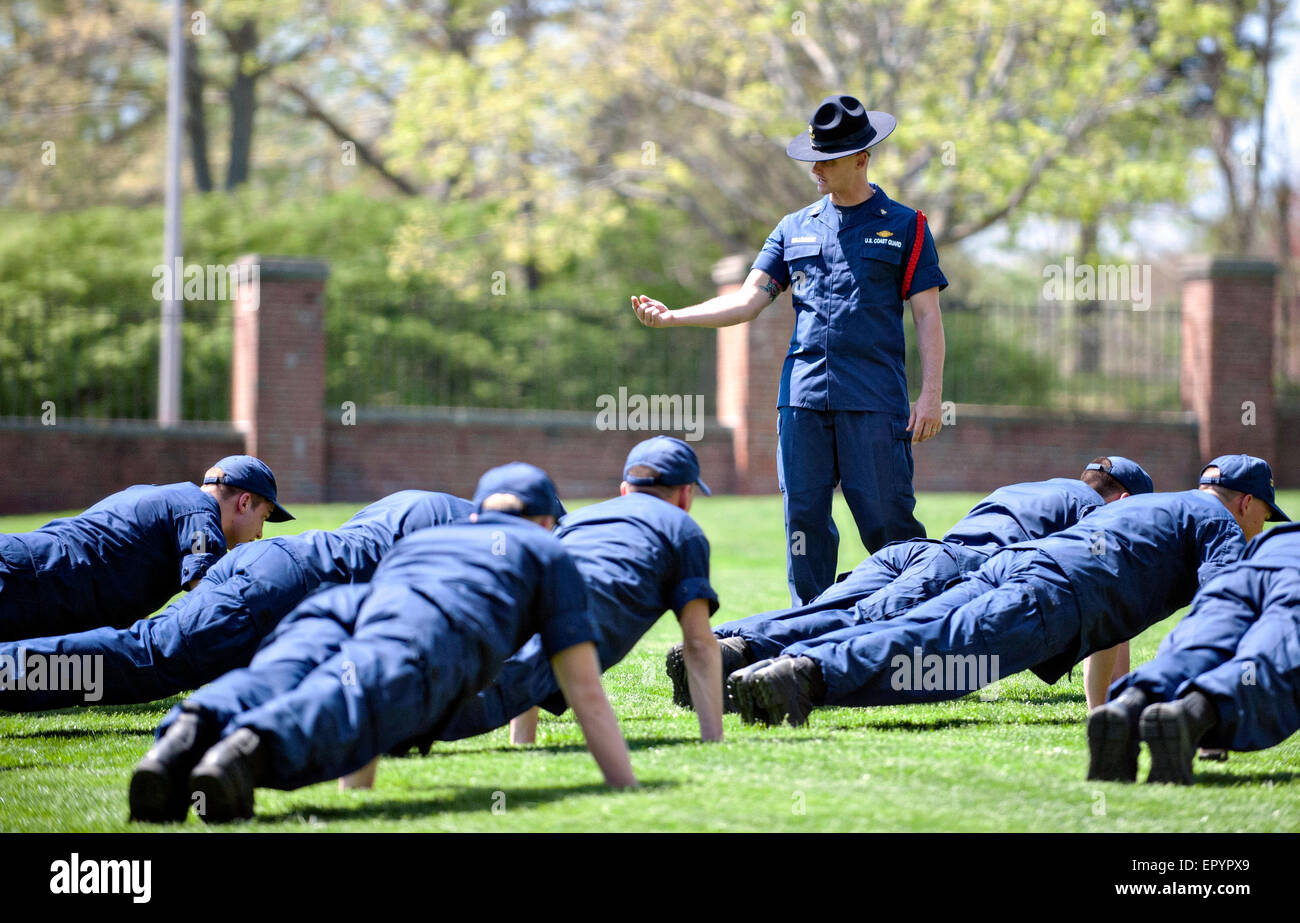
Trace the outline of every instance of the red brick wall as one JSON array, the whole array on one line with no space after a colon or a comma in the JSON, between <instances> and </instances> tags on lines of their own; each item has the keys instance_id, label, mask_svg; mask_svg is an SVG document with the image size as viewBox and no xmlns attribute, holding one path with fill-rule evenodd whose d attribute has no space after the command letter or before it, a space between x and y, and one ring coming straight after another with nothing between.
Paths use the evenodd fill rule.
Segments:
<instances>
[{"instance_id":1,"label":"red brick wall","mask_svg":"<svg viewBox=\"0 0 1300 923\"><path fill-rule=\"evenodd\" d=\"M589 420L557 415L446 413L399 415L358 408L357 425L345 426L333 419L325 427L327 459L326 501L361 503L403 488L440 489L468 497L483 470L519 458L550 471L564 496L593 498L615 495L626 452L647 433L596 431ZM1072 418L958 405L956 425L914 450L917 491L986 491L1013 481L1072 475L1095 455L1115 453L1135 458L1149 471L1161 491L1191 487L1201 466L1195 423ZM102 429L60 423L57 427L11 424L0 427L0 450L7 463L0 475L0 514L83 508L114 491L133 484L196 480L216 458L245 451L240 434L197 428L157 431L145 424ZM776 477L741 488L733 461L731 430L707 420L703 439L693 444L701 458L703 475L717 493L775 493ZM1278 486L1300 488L1300 454L1295 437L1274 464ZM309 502L292 479L276 468L284 503ZM1279 409L1278 432L1300 434L1300 408Z\"/></svg>"},{"instance_id":2,"label":"red brick wall","mask_svg":"<svg viewBox=\"0 0 1300 923\"><path fill-rule=\"evenodd\" d=\"M1076 476L1091 459L1100 455L1119 454L1136 460L1151 476L1158 491L1191 489L1203 464L1197 444L1198 427L1192 422L1112 419L1031 412L1016 408L999 409L957 405L955 425L946 426L939 436L913 448L915 472L914 486L917 491L989 491L1001 485L1028 480Z\"/></svg>"},{"instance_id":3,"label":"red brick wall","mask_svg":"<svg viewBox=\"0 0 1300 923\"><path fill-rule=\"evenodd\" d=\"M469 496L482 470L519 458L539 465L551 474L565 497L600 497L615 494L626 452L647 433L596 432L587 421L556 416L531 422L526 414L499 413L458 421L453 413L401 416L360 408L356 426L328 425L329 500L361 502L404 488L438 489ZM1071 418L958 405L957 425L946 428L941 436L914 449L917 491L988 491L1010 482L1076 475L1094 456L1113 453L1132 457L1146 468L1162 491L1191 488L1203 463L1197 452L1197 428L1192 422ZM730 430L720 426L706 426L704 438L695 444L705 480L719 493L776 493L776 477L742 490L732 462Z\"/></svg>"},{"instance_id":4,"label":"red brick wall","mask_svg":"<svg viewBox=\"0 0 1300 923\"><path fill-rule=\"evenodd\" d=\"M204 471L222 456L244 453L244 437L232 430L215 431L208 427L184 427L160 431L148 424L115 424L112 428L88 426L74 422L60 422L54 426L12 423L0 425L0 457L5 461L0 473L0 515L86 508L111 493L135 484L192 481L200 484Z\"/></svg>"},{"instance_id":5,"label":"red brick wall","mask_svg":"<svg viewBox=\"0 0 1300 923\"><path fill-rule=\"evenodd\" d=\"M600 431L593 428L594 415L456 412L399 415L358 408L355 426L331 421L327 428L328 464L328 499L335 502L371 500L396 490L412 488L441 490L469 498L480 476L488 468L518 459L544 468L555 481L562 497L602 498L616 495L624 461L631 447L653 433ZM730 432L706 419L702 439L691 444L700 457L703 478L715 492L733 492L734 468Z\"/></svg>"}]
</instances>

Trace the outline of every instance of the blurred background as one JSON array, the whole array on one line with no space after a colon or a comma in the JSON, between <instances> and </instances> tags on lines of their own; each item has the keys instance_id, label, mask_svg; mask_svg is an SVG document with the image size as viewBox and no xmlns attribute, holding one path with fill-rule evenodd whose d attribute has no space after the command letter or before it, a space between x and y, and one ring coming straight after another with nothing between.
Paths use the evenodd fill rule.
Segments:
<instances>
[{"instance_id":1,"label":"blurred background","mask_svg":"<svg viewBox=\"0 0 1300 923\"><path fill-rule=\"evenodd\" d=\"M1168 436L1155 467L1180 479L1212 447L1188 368L1186 261L1200 254L1246 268L1272 263L1267 284L1215 295L1218 323L1244 309L1266 314L1269 345L1246 399L1269 413L1267 444L1293 456L1300 411L1300 317L1295 266L1300 247L1296 4L1287 0L1067 0L773 3L721 0L528 2L191 0L183 6L183 255L186 264L225 266L247 253L311 258L329 267L320 291L321 427L278 449L256 433L291 425L236 412L234 297L185 297L181 426L167 429L301 461L307 500L361 500L401 478L343 465L347 405L362 420L462 426L412 451L437 455L467 425L542 429L532 442L497 433L493 446L573 453L577 444L552 438L564 426L591 428L598 396L618 393L703 395L725 490L776 490L774 472L747 457L768 448L741 430L775 418L772 395L791 318L787 302L769 311L781 349L754 352L739 407L723 393L733 380L714 330L645 331L627 299L639 291L678 307L717 293L719 261L736 253L750 260L782 215L816 198L806 169L783 154L823 95L845 91L897 116L900 128L872 153L869 176L893 198L926 211L951 285L941 296L947 340L944 398L955 406L945 455L918 456L918 488L982 488L979 477L959 479L961 421L975 442L1027 450L1011 469L1041 468L1044 452L1122 451L1121 424ZM158 414L159 266L162 262L169 5L161 0L5 0L0 12L0 442L12 456L59 432L130 433L132 442L44 443L62 462L32 468L51 482L42 497L0 489L0 512L50 501L87 458L148 456L139 439ZM1148 279L1142 305L1076 284L1063 298L1047 286L1055 269L1108 265ZM466 455L440 475L453 486L481 459ZM1036 430L979 423L1031 415ZM263 356L261 386L300 367L269 369ZM572 489L605 492L571 472ZM1082 419L1084 435L1052 440ZM914 342L908 373L920 385Z\"/></svg>"}]
</instances>

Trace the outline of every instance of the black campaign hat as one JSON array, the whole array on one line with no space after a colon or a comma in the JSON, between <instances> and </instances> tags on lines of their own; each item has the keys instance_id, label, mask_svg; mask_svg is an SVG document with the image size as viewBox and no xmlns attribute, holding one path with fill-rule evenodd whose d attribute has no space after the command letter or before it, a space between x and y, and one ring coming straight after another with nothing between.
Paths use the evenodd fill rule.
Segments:
<instances>
[{"instance_id":1,"label":"black campaign hat","mask_svg":"<svg viewBox=\"0 0 1300 923\"><path fill-rule=\"evenodd\" d=\"M892 115L879 111L868 111L856 97L845 95L833 95L825 98L818 107L809 124L809 129L792 140L787 147L787 155L796 160L810 162L829 160L863 151L880 142L894 130L897 122Z\"/></svg>"}]
</instances>

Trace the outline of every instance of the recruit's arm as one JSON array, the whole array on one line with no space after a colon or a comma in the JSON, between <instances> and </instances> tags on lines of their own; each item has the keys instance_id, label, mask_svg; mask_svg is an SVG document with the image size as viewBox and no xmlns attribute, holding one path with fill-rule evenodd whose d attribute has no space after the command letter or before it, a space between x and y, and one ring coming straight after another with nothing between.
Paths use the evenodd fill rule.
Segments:
<instances>
[{"instance_id":1,"label":"recruit's arm","mask_svg":"<svg viewBox=\"0 0 1300 923\"><path fill-rule=\"evenodd\" d=\"M364 767L339 779L339 790L357 788L373 788L379 758L375 757Z\"/></svg>"},{"instance_id":2,"label":"recruit's arm","mask_svg":"<svg viewBox=\"0 0 1300 923\"><path fill-rule=\"evenodd\" d=\"M1085 659L1083 668L1087 708L1090 710L1105 703L1108 688L1113 682L1129 672L1130 667L1129 650L1129 642L1125 641L1108 649L1095 652Z\"/></svg>"},{"instance_id":3,"label":"recruit's arm","mask_svg":"<svg viewBox=\"0 0 1300 923\"><path fill-rule=\"evenodd\" d=\"M509 726L510 741L511 745L529 745L535 743L539 712L539 708L535 706L512 719Z\"/></svg>"},{"instance_id":4,"label":"recruit's arm","mask_svg":"<svg viewBox=\"0 0 1300 923\"><path fill-rule=\"evenodd\" d=\"M692 704L697 712L702 740L723 740L721 654L717 639L713 634L710 625L709 601L695 598L683 607L680 622L683 640L683 652Z\"/></svg>"},{"instance_id":5,"label":"recruit's arm","mask_svg":"<svg viewBox=\"0 0 1300 923\"><path fill-rule=\"evenodd\" d=\"M603 773L606 783L613 787L635 787L637 782L631 766L626 744L600 681L600 671L594 643L584 642L564 649L551 658L551 665L565 698L573 710L585 737L588 748Z\"/></svg>"}]
</instances>

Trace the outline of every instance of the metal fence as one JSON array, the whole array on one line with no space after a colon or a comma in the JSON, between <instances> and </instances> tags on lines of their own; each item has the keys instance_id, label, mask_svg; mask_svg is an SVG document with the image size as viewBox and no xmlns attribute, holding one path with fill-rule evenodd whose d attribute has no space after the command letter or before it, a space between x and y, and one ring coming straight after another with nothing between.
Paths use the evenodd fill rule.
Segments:
<instances>
[{"instance_id":1,"label":"metal fence","mask_svg":"<svg viewBox=\"0 0 1300 923\"><path fill-rule=\"evenodd\" d=\"M156 417L157 406L160 306L146 300L138 307L57 305L29 302L0 303L0 417L34 419L142 420ZM232 319L230 302L185 302L182 326L183 358L182 417L194 421L222 421L229 420Z\"/></svg>"},{"instance_id":2,"label":"metal fence","mask_svg":"<svg viewBox=\"0 0 1300 923\"><path fill-rule=\"evenodd\" d=\"M708 329L647 330L628 308L531 305L495 300L473 309L440 297L349 299L330 297L326 313L327 404L336 409L344 401L375 408L450 407L594 411L602 395L704 395L707 412L716 413L715 332ZM1136 311L1128 304L944 305L946 355L944 398L958 403L1011 405L1058 410L1141 413L1179 410L1180 316L1176 306ZM137 309L0 303L0 417L39 418L51 406L61 419L152 419L156 414L159 308L147 301ZM185 302L182 417L193 422L229 419L231 311L230 302ZM919 392L921 368L913 331L908 332L908 371L913 397Z\"/></svg>"},{"instance_id":3,"label":"metal fence","mask_svg":"<svg viewBox=\"0 0 1300 923\"><path fill-rule=\"evenodd\" d=\"M584 307L512 303L497 298L473 308L434 298L411 297L399 300L377 298L367 301L329 299L327 306L327 402L336 409L344 400L367 407L456 407L594 411L602 394L618 400L621 388L629 394L712 395L715 391L715 331L684 327L668 333L641 327L630 307L620 312L616 306Z\"/></svg>"},{"instance_id":4,"label":"metal fence","mask_svg":"<svg viewBox=\"0 0 1300 923\"><path fill-rule=\"evenodd\" d=\"M1130 302L1052 303L1023 305L944 305L943 318L946 346L944 398L958 403L1003 405L1092 412L1155 413L1180 410L1181 314L1179 307L1154 305L1137 311ZM908 376L913 397L920 391L921 367L913 331L909 330Z\"/></svg>"}]
</instances>

